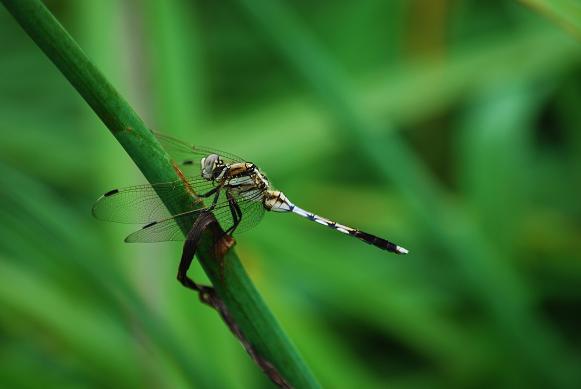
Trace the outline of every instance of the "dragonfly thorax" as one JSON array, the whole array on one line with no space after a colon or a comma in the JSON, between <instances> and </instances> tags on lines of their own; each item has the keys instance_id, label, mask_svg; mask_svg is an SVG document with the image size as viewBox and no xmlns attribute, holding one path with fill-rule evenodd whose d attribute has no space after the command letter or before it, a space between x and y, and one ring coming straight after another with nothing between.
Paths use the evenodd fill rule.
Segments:
<instances>
[{"instance_id":1,"label":"dragonfly thorax","mask_svg":"<svg viewBox=\"0 0 581 389\"><path fill-rule=\"evenodd\" d=\"M258 193L267 190L270 186L269 182L265 175L252 163L248 162L244 162L240 163L235 163L228 165L220 179L222 180L225 187L234 192L241 193L251 191Z\"/></svg>"}]
</instances>

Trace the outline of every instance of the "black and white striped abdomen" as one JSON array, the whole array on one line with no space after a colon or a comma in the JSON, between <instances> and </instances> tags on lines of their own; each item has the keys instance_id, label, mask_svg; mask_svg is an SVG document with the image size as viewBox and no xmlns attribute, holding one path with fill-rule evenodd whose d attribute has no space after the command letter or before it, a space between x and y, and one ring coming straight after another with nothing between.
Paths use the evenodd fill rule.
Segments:
<instances>
[{"instance_id":1,"label":"black and white striped abdomen","mask_svg":"<svg viewBox=\"0 0 581 389\"><path fill-rule=\"evenodd\" d=\"M279 212L292 212L310 220L338 231L344 234L352 236L381 249L398 254L407 254L408 250L389 241L371 234L335 222L304 210L298 207L288 200L288 199L283 193L276 191L265 191L264 205L267 210Z\"/></svg>"},{"instance_id":2,"label":"black and white striped abdomen","mask_svg":"<svg viewBox=\"0 0 581 389\"><path fill-rule=\"evenodd\" d=\"M380 237L364 232L354 228L343 225L304 210L298 207L294 206L292 212L297 214L310 220L338 231L347 235L353 236L367 243L387 251L393 252L399 254L407 254L408 250Z\"/></svg>"}]
</instances>

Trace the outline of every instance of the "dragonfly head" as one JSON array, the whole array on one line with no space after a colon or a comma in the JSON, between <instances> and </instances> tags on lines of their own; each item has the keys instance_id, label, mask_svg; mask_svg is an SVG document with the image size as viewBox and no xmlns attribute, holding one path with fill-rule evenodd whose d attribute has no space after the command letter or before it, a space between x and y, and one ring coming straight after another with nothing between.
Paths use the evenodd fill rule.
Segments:
<instances>
[{"instance_id":1,"label":"dragonfly head","mask_svg":"<svg viewBox=\"0 0 581 389\"><path fill-rule=\"evenodd\" d=\"M221 173L225 167L224 163L217 154L211 154L206 157L202 158L200 162L201 164L201 173L202 177L208 180L212 180L217 178Z\"/></svg>"}]
</instances>

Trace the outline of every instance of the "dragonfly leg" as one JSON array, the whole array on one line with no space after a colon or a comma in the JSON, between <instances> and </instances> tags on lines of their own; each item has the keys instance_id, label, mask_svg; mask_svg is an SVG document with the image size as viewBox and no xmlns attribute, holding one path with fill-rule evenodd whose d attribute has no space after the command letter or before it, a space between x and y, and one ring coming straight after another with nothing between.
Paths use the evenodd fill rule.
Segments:
<instances>
[{"instance_id":1,"label":"dragonfly leg","mask_svg":"<svg viewBox=\"0 0 581 389\"><path fill-rule=\"evenodd\" d=\"M230 192L226 192L226 195L229 202L229 206L232 216L233 220L233 224L226 232L227 235L232 235L240 223L242 218L242 212L239 205L234 198Z\"/></svg>"},{"instance_id":2,"label":"dragonfly leg","mask_svg":"<svg viewBox=\"0 0 581 389\"><path fill-rule=\"evenodd\" d=\"M199 285L192 280L192 279L188 277L187 272L193 260L193 255L186 256L182 256L179 266L177 276L177 280L184 286L195 291L199 291L200 289ZM185 247L184 250L185 252Z\"/></svg>"},{"instance_id":3,"label":"dragonfly leg","mask_svg":"<svg viewBox=\"0 0 581 389\"><path fill-rule=\"evenodd\" d=\"M218 187L213 189L205 195L209 195L215 193L211 206L205 211L207 212L212 212L214 209L218 201L220 194L220 190L218 190L222 187Z\"/></svg>"},{"instance_id":4,"label":"dragonfly leg","mask_svg":"<svg viewBox=\"0 0 581 389\"><path fill-rule=\"evenodd\" d=\"M188 277L187 272L189 269L194 258L198 243L202 233L210 224L216 222L214 216L209 212L202 212L197 218L187 235L178 269L177 278L182 285L190 289L200 292L204 292L207 288L194 282L191 278Z\"/></svg>"},{"instance_id":5,"label":"dragonfly leg","mask_svg":"<svg viewBox=\"0 0 581 389\"><path fill-rule=\"evenodd\" d=\"M206 198L210 196L220 189L220 186L218 186L203 194L199 194L198 197Z\"/></svg>"}]
</instances>

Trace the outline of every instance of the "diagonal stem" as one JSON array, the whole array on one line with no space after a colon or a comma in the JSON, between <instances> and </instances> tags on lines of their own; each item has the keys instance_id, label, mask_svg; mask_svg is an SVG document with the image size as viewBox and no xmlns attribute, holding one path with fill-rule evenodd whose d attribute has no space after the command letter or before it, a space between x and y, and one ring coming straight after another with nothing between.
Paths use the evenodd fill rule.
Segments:
<instances>
[{"instance_id":1,"label":"diagonal stem","mask_svg":"<svg viewBox=\"0 0 581 389\"><path fill-rule=\"evenodd\" d=\"M169 157L142 120L92 63L78 45L40 0L2 0L3 4L40 48L58 68L91 107L127 152L150 183L175 181L179 179L178 171L173 168ZM318 387L316 380L300 356L267 307L243 268L238 257L231 249L224 258L224 272L220 270L218 261L213 252L211 245L213 238L208 231L202 235L198 254L203 267L215 288L218 294L247 340L252 344L261 356L272 363L289 383L298 388L311 388ZM189 199L186 191L183 187L175 189L183 191L184 204ZM169 207L170 212L180 211Z\"/></svg>"}]
</instances>

